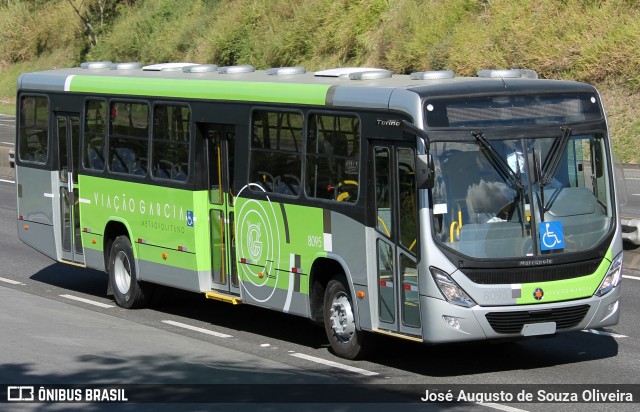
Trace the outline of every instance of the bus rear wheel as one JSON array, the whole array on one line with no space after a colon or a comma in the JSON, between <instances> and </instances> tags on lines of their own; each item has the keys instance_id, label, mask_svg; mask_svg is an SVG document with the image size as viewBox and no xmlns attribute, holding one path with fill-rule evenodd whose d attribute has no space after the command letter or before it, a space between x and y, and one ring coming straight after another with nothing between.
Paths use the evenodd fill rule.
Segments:
<instances>
[{"instance_id":1,"label":"bus rear wheel","mask_svg":"<svg viewBox=\"0 0 640 412\"><path fill-rule=\"evenodd\" d=\"M144 307L148 303L149 297L149 290L143 290L143 286L137 277L132 247L128 236L118 236L113 243L110 251L109 270L109 281L117 304L121 307L129 309Z\"/></svg>"},{"instance_id":2,"label":"bus rear wheel","mask_svg":"<svg viewBox=\"0 0 640 412\"><path fill-rule=\"evenodd\" d=\"M349 292L348 286L342 277L336 277L329 281L325 290L324 303L324 324L326 333L332 349L336 355L346 359L360 359L368 353L367 348L364 344L365 338L365 333L356 328L353 301Z\"/></svg>"}]
</instances>

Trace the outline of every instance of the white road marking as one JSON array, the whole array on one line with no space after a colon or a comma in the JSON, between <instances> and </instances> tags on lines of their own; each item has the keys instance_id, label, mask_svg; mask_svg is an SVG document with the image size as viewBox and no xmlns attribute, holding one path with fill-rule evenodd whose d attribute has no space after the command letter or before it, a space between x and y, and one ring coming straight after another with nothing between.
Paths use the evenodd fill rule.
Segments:
<instances>
[{"instance_id":1,"label":"white road marking","mask_svg":"<svg viewBox=\"0 0 640 412\"><path fill-rule=\"evenodd\" d=\"M0 182L11 183L15 183L15 181L10 180L0 179Z\"/></svg>"},{"instance_id":2,"label":"white road marking","mask_svg":"<svg viewBox=\"0 0 640 412\"><path fill-rule=\"evenodd\" d=\"M525 410L509 406L499 404L495 403L485 403L477 402L477 404L483 406L503 411L510 412L526 412Z\"/></svg>"},{"instance_id":3,"label":"white road marking","mask_svg":"<svg viewBox=\"0 0 640 412\"><path fill-rule=\"evenodd\" d=\"M15 285L25 285L24 283L10 279L8 279L0 277L0 281L10 284Z\"/></svg>"},{"instance_id":4,"label":"white road marking","mask_svg":"<svg viewBox=\"0 0 640 412\"><path fill-rule=\"evenodd\" d=\"M583 332L586 332L594 334L599 335L607 336L617 338L625 338L629 336L607 332L591 329L588 330L583 330Z\"/></svg>"},{"instance_id":5,"label":"white road marking","mask_svg":"<svg viewBox=\"0 0 640 412\"><path fill-rule=\"evenodd\" d=\"M373 376L378 375L378 373L354 367L331 361L307 355L299 353L292 353L291 356L307 360L321 364L341 369L360 374L366 376Z\"/></svg>"},{"instance_id":6,"label":"white road marking","mask_svg":"<svg viewBox=\"0 0 640 412\"><path fill-rule=\"evenodd\" d=\"M629 279L640 280L640 277L627 275L624 275L621 277Z\"/></svg>"},{"instance_id":7,"label":"white road marking","mask_svg":"<svg viewBox=\"0 0 640 412\"><path fill-rule=\"evenodd\" d=\"M98 302L88 299L71 295L65 294L63 295L59 295L62 297L73 300L85 303L103 308L111 308L115 307L115 306Z\"/></svg>"},{"instance_id":8,"label":"white road marking","mask_svg":"<svg viewBox=\"0 0 640 412\"><path fill-rule=\"evenodd\" d=\"M230 335L213 331L206 329L174 321L168 320L164 320L161 322L171 325L198 332L222 338L228 338L233 337Z\"/></svg>"}]
</instances>

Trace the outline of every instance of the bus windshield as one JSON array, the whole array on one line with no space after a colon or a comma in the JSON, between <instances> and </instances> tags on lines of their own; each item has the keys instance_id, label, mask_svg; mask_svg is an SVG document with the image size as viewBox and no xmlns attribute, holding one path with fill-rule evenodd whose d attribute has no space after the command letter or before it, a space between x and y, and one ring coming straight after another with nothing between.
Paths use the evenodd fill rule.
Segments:
<instances>
[{"instance_id":1,"label":"bus windshield","mask_svg":"<svg viewBox=\"0 0 640 412\"><path fill-rule=\"evenodd\" d=\"M477 132L466 141L441 141L432 143L437 180L433 192L434 235L438 242L471 258L493 258L535 256L556 253L581 251L592 248L602 240L613 224L610 178L608 169L604 166L606 153L604 139L601 135L570 135L570 130L559 128L558 136L553 138L539 138L533 137L491 140L490 132L483 133Z\"/></svg>"}]
</instances>

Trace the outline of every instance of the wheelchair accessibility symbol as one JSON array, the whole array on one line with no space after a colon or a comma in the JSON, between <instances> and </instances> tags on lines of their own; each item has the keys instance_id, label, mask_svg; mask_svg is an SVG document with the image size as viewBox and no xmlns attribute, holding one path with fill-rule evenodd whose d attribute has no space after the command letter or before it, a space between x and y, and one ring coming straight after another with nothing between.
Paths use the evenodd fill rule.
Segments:
<instances>
[{"instance_id":1,"label":"wheelchair accessibility symbol","mask_svg":"<svg viewBox=\"0 0 640 412\"><path fill-rule=\"evenodd\" d=\"M541 251L557 250L564 249L564 235L561 221L550 221L548 222L541 222L538 229L540 242Z\"/></svg>"}]
</instances>

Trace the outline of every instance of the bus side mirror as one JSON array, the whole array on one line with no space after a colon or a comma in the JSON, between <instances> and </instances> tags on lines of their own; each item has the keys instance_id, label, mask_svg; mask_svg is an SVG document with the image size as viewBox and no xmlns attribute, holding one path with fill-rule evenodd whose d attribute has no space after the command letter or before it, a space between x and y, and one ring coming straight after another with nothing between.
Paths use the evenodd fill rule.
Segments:
<instances>
[{"instance_id":1,"label":"bus side mirror","mask_svg":"<svg viewBox=\"0 0 640 412\"><path fill-rule=\"evenodd\" d=\"M435 169L432 156L429 152L430 148L430 140L426 132L420 129L412 123L405 120L401 120L401 127L404 132L415 136L423 142L426 154L418 154L416 157L416 167L415 174L416 184L418 189L429 189L433 188L435 179Z\"/></svg>"},{"instance_id":2,"label":"bus side mirror","mask_svg":"<svg viewBox=\"0 0 640 412\"><path fill-rule=\"evenodd\" d=\"M418 154L416 161L416 168L415 172L416 178L416 184L418 189L429 189L433 188L435 179L435 170L433 160L431 154Z\"/></svg>"}]
</instances>

